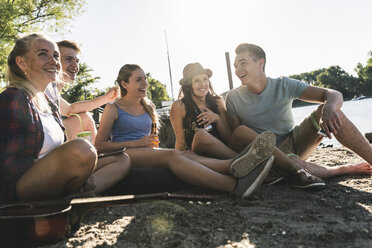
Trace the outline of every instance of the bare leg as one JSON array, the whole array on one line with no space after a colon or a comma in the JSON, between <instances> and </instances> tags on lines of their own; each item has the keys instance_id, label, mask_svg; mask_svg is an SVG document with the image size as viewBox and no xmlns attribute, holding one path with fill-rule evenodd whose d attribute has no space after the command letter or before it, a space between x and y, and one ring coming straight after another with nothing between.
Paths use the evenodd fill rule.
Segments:
<instances>
[{"instance_id":1,"label":"bare leg","mask_svg":"<svg viewBox=\"0 0 372 248\"><path fill-rule=\"evenodd\" d=\"M186 150L188 151L181 151L182 154L186 157L203 165L217 172L224 174L229 174L229 167L233 159L226 159L224 160L207 157L201 156L190 150Z\"/></svg>"},{"instance_id":2,"label":"bare leg","mask_svg":"<svg viewBox=\"0 0 372 248\"><path fill-rule=\"evenodd\" d=\"M92 175L92 178L95 186L94 191L96 193L100 193L106 190L121 180L128 174L130 167L130 159L126 153L118 155L105 157L98 160L96 169Z\"/></svg>"},{"instance_id":3,"label":"bare leg","mask_svg":"<svg viewBox=\"0 0 372 248\"><path fill-rule=\"evenodd\" d=\"M73 140L75 141L68 142L53 150L47 155L39 160L21 177L17 183L17 193L20 200L31 200L56 198L77 192L93 171L96 163L97 156L94 147L85 140Z\"/></svg>"},{"instance_id":4,"label":"bare leg","mask_svg":"<svg viewBox=\"0 0 372 248\"><path fill-rule=\"evenodd\" d=\"M350 120L346 117L342 111L339 111L339 115L341 119L342 123L342 127L335 136L338 141L343 145L353 151L371 165L372 163L372 148L370 144Z\"/></svg>"},{"instance_id":5,"label":"bare leg","mask_svg":"<svg viewBox=\"0 0 372 248\"><path fill-rule=\"evenodd\" d=\"M335 136L338 141L343 145L353 151L361 157L365 159L369 163L362 163L351 165L346 165L330 167L326 167L317 165L312 163L306 162L298 158L292 157L291 159L305 168L314 175L321 178L328 178L342 175L353 174L366 174L371 173L372 169L371 163L372 161L372 148L368 142L364 137L348 118L344 115L342 111L338 112L342 122L342 127ZM314 142L314 145L304 153L301 157L302 159L306 159L315 149L318 145L320 141L318 142ZM320 105L315 113L316 120L319 122L323 106L324 105ZM313 131L315 132L315 128Z\"/></svg>"},{"instance_id":6,"label":"bare leg","mask_svg":"<svg viewBox=\"0 0 372 248\"><path fill-rule=\"evenodd\" d=\"M66 135L68 140L71 140L76 139L78 133L82 131L81 126L79 119L75 116L72 116L62 121L66 129ZM92 135L92 142L94 145L96 134L97 136L97 129L96 129L94 121L92 117L89 113L78 113L81 118L83 123L84 131L90 131Z\"/></svg>"},{"instance_id":7,"label":"bare leg","mask_svg":"<svg viewBox=\"0 0 372 248\"><path fill-rule=\"evenodd\" d=\"M230 148L221 141L206 131L204 130L198 130L195 134L193 140L192 146L192 150L197 154L215 158L224 159L232 158L236 156L238 154Z\"/></svg>"},{"instance_id":8,"label":"bare leg","mask_svg":"<svg viewBox=\"0 0 372 248\"><path fill-rule=\"evenodd\" d=\"M126 152L130 157L133 167L164 167L168 168L178 177L188 183L224 192L231 192L234 190L236 183L236 179L231 176L225 175L206 167L201 164L186 157L179 151L172 149L163 149L141 148L131 148L126 150Z\"/></svg>"},{"instance_id":9,"label":"bare leg","mask_svg":"<svg viewBox=\"0 0 372 248\"><path fill-rule=\"evenodd\" d=\"M361 174L368 174L372 173L372 166L366 162L362 163L349 165L331 166L332 167L326 166L328 167L318 165L313 163L303 161L302 159L296 157L292 157L290 158L299 164L304 168L308 170L311 174L320 178L324 179L332 177L344 175Z\"/></svg>"}]
</instances>

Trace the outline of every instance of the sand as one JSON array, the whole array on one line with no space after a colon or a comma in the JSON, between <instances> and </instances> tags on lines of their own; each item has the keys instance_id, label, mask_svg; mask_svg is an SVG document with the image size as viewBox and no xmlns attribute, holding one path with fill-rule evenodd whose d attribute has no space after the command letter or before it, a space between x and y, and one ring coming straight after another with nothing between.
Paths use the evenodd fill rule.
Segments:
<instances>
[{"instance_id":1,"label":"sand","mask_svg":"<svg viewBox=\"0 0 372 248\"><path fill-rule=\"evenodd\" d=\"M82 221L79 229L69 238L54 244L44 247L294 247L298 248L321 247L372 247L372 175L359 175L357 176L344 176L326 180L327 185L325 190L314 192L309 192L291 187L287 182L270 186L262 185L248 200L240 201L226 194L207 192L221 198L216 200L204 202L177 200L161 200L124 206L100 208L88 214ZM314 155L307 160L327 166L361 162L361 160L345 148L318 148Z\"/></svg>"}]
</instances>

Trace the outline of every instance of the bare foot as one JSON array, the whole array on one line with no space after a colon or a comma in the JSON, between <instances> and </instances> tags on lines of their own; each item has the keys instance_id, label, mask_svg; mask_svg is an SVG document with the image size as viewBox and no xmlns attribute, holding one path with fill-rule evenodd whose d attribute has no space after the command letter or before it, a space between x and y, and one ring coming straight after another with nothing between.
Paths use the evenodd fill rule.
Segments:
<instances>
[{"instance_id":1,"label":"bare foot","mask_svg":"<svg viewBox=\"0 0 372 248\"><path fill-rule=\"evenodd\" d=\"M365 162L362 162L362 163L347 165L342 166L343 168L344 173L349 174L372 174L372 167L369 163Z\"/></svg>"},{"instance_id":2,"label":"bare foot","mask_svg":"<svg viewBox=\"0 0 372 248\"><path fill-rule=\"evenodd\" d=\"M308 170L311 174L317 177L324 179L332 177L340 176L344 175L367 174L372 174L372 166L369 164L365 162L360 163L356 164L347 165L333 166L323 166L319 165L309 162L304 161L299 158L295 157L290 157L290 158L303 168Z\"/></svg>"}]
</instances>

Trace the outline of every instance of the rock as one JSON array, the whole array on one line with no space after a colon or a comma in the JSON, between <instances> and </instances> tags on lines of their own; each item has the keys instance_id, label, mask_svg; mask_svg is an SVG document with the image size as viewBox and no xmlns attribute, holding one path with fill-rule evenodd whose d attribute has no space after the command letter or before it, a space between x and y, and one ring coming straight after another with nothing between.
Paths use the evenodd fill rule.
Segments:
<instances>
[{"instance_id":1,"label":"rock","mask_svg":"<svg viewBox=\"0 0 372 248\"><path fill-rule=\"evenodd\" d=\"M372 143L372 133L365 133L365 135L366 139L370 142L368 143Z\"/></svg>"}]
</instances>

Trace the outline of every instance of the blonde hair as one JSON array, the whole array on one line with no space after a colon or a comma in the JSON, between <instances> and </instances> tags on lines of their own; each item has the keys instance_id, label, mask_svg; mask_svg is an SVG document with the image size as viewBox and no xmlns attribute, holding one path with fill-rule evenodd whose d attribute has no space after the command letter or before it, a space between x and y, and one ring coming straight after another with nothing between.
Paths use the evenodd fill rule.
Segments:
<instances>
[{"instance_id":1,"label":"blonde hair","mask_svg":"<svg viewBox=\"0 0 372 248\"><path fill-rule=\"evenodd\" d=\"M123 97L127 94L127 90L121 85L121 81L123 81L127 83L129 82L129 79L132 75L133 71L139 69L143 70L142 69L139 65L133 64L125 64L119 71L118 76L116 81L119 85L121 93L121 97ZM144 107L145 111L149 114L151 118L153 123L156 124L157 129L161 128L160 127L160 123L158 115L156 111L156 109L153 104L151 104L147 98L141 98L140 101L141 105Z\"/></svg>"},{"instance_id":2,"label":"blonde hair","mask_svg":"<svg viewBox=\"0 0 372 248\"><path fill-rule=\"evenodd\" d=\"M33 102L41 112L51 112L48 102L44 97L44 93L37 90L32 84L25 73L18 65L16 62L16 58L19 56L24 58L30 50L33 41L39 39L43 39L48 40L53 42L52 40L43 34L33 33L34 34L27 35L21 38L16 40L13 48L8 57L7 63L8 65L7 75L6 79L7 83L7 87L14 87L25 91L30 94Z\"/></svg>"}]
</instances>

